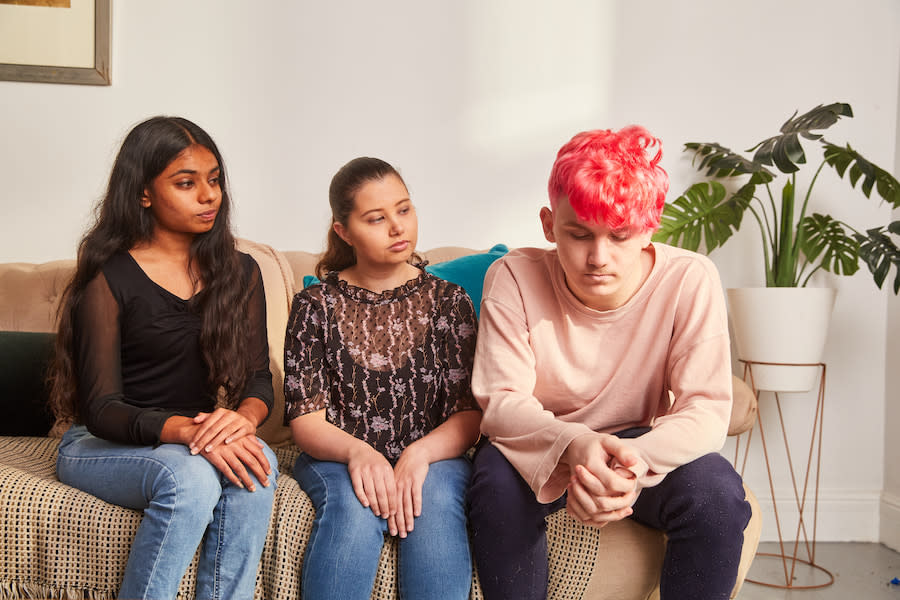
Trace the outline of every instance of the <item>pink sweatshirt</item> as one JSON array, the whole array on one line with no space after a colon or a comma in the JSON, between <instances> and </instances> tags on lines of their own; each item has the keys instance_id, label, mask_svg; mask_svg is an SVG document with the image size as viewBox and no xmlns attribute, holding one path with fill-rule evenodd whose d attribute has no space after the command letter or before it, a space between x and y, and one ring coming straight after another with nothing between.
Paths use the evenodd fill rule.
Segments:
<instances>
[{"instance_id":1,"label":"pink sweatshirt","mask_svg":"<svg viewBox=\"0 0 900 600\"><path fill-rule=\"evenodd\" d=\"M558 462L572 439L592 431L609 433L637 426L652 426L652 432L630 441L642 460L635 468L639 488L657 485L666 473L705 454L721 449L726 437L732 401L732 385L726 309L718 273L711 261L702 255L661 244L654 244L655 262L648 279L625 305L606 312L587 308L568 289L556 251L530 248L514 251L493 263L485 279L472 388L483 411L482 430L526 480L540 502L549 502L564 494L570 474L567 466Z\"/></svg>"}]
</instances>

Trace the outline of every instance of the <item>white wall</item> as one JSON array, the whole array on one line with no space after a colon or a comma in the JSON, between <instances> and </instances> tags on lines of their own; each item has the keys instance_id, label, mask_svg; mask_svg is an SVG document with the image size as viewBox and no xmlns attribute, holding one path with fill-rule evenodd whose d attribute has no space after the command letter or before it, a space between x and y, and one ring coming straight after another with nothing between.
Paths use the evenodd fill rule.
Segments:
<instances>
[{"instance_id":1,"label":"white wall","mask_svg":"<svg viewBox=\"0 0 900 600\"><path fill-rule=\"evenodd\" d=\"M536 216L544 200L547 174L557 148L578 130L641 123L663 138L674 198L695 175L679 149L685 141L719 141L740 150L768 136L794 111L833 101L849 101L857 116L833 128L832 141L849 142L882 167L894 164L897 140L900 4L893 0L859 0L851 9L837 0L757 0L750 9L714 0L607 1L469 0L454 2L272 1L268 3L160 0L113 3L113 86L97 87L0 82L0 261L40 261L71 256L101 190L119 141L134 123L157 113L184 115L207 128L221 145L229 169L239 234L284 249L320 250L327 222L326 187L335 169L361 153L383 157L402 169L419 209L421 248L443 245L543 244ZM886 472L897 457L896 445L885 455L886 336L888 296L864 276L823 281L840 289L825 359L829 368L818 538L878 540L879 504ZM886 220L887 212L829 174L821 176L817 203L860 228ZM758 283L761 272L755 233L748 228L728 247L713 254L727 287ZM768 495L756 453L746 477L761 499ZM802 438L800 424L789 424L792 437ZM799 411L810 405L809 397L793 401Z\"/></svg>"},{"instance_id":2,"label":"white wall","mask_svg":"<svg viewBox=\"0 0 900 600\"><path fill-rule=\"evenodd\" d=\"M890 297L888 302L887 319L887 342L886 363L890 367L886 369L885 386L885 441L884 485L881 506L880 538L883 543L900 552L900 469L897 462L900 457L900 437L896 434L900 426L900 371L892 366L900 364L900 297ZM900 173L900 103L898 103L897 142L894 167L894 173ZM895 210L893 216L893 220L900 220L900 210ZM900 76L897 84L900 86Z\"/></svg>"}]
</instances>

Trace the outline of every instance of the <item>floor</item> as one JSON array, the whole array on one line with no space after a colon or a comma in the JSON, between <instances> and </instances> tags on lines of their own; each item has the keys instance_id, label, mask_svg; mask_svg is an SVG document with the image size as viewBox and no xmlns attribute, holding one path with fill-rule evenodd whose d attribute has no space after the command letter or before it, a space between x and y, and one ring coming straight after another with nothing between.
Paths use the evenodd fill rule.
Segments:
<instances>
[{"instance_id":1,"label":"floor","mask_svg":"<svg viewBox=\"0 0 900 600\"><path fill-rule=\"evenodd\" d=\"M870 543L829 543L819 542L816 547L815 563L834 574L834 582L831 586L815 589L780 589L757 584L746 581L737 597L740 600L900 600L900 584L891 584L895 578L900 582L900 554L880 544ZM780 558L759 556L754 559L748 578L781 584L785 583L785 569ZM830 579L826 573L798 562L795 568L793 586L798 587L825 583ZM778 543L761 543L758 552L778 553ZM788 554L793 553L793 548L785 548ZM786 565L789 573L791 566L790 560Z\"/></svg>"}]
</instances>

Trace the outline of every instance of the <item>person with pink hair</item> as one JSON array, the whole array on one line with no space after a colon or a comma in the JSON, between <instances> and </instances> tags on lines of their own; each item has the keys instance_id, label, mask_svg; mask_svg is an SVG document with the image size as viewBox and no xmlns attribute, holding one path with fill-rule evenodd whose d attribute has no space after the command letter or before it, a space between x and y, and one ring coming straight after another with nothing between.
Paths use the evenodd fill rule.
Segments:
<instances>
[{"instance_id":1,"label":"person with pink hair","mask_svg":"<svg viewBox=\"0 0 900 600\"><path fill-rule=\"evenodd\" d=\"M548 181L550 205L539 212L544 235L554 249L520 248L495 262L485 279L472 388L483 411L482 438L475 453L472 479L467 501L474 556L486 600L546 598L548 570L545 516L565 507L574 518L596 528L627 517L666 533L668 538L660 585L661 599L726 599L734 586L746 527L751 514L740 477L718 452L726 437L732 403L731 362L725 303L717 271L711 261L699 254L650 241L659 224L669 178L660 166L661 142L641 126L629 126L618 131L601 130L579 133L560 149Z\"/></svg>"}]
</instances>

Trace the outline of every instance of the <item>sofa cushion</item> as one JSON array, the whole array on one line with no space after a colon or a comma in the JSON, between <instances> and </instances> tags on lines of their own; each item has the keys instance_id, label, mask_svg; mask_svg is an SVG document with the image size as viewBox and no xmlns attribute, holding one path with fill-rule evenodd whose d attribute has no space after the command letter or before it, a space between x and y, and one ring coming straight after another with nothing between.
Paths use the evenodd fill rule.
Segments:
<instances>
[{"instance_id":1,"label":"sofa cushion","mask_svg":"<svg viewBox=\"0 0 900 600\"><path fill-rule=\"evenodd\" d=\"M57 260L43 263L0 263L0 330L46 332L56 332L57 309L64 289L74 273L75 260Z\"/></svg>"},{"instance_id":2,"label":"sofa cushion","mask_svg":"<svg viewBox=\"0 0 900 600\"><path fill-rule=\"evenodd\" d=\"M4 417L0 423L0 435L43 436L47 434L53 423L47 406L48 390L46 383L47 369L52 356L55 334L38 332L0 331L0 401L4 408Z\"/></svg>"},{"instance_id":3,"label":"sofa cushion","mask_svg":"<svg viewBox=\"0 0 900 600\"><path fill-rule=\"evenodd\" d=\"M503 244L497 244L486 252L469 254L431 265L427 265L425 270L439 278L459 285L465 290L473 302L477 316L479 315L484 279L487 270L494 261L504 255L510 250ZM319 282L318 278L312 275L305 275L302 280L304 288Z\"/></svg>"}]
</instances>

